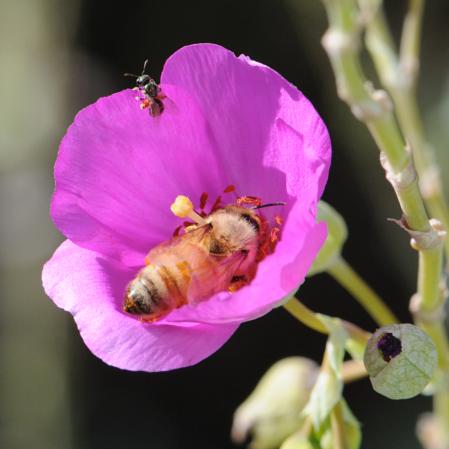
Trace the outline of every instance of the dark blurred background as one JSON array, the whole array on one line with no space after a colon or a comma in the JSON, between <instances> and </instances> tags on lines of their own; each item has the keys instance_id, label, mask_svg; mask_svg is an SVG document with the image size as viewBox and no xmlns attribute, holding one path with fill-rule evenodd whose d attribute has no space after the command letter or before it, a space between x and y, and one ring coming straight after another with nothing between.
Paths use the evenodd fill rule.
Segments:
<instances>
[{"instance_id":1,"label":"dark blurred background","mask_svg":"<svg viewBox=\"0 0 449 449\"><path fill-rule=\"evenodd\" d=\"M385 218L400 216L396 201L378 163L378 153L363 126L356 122L335 95L335 85L330 66L319 41L327 26L321 2L310 0L133 1L128 3L102 0L0 0L0 286L0 449L233 449L229 434L233 412L248 394L262 374L279 358L297 354L320 361L325 338L300 325L281 308L258 320L245 324L221 350L195 367L159 374L125 372L105 365L91 354L83 344L70 316L56 308L41 290L40 269L62 239L47 216L53 184L52 169L59 142L76 111L99 98L129 86L130 80L121 76L125 72L138 72L147 57L151 62L151 74L157 79L166 57L185 44L212 41L271 66L300 88L311 100L328 125L333 142L333 167L324 198L338 209L346 219L351 234L344 251L345 257L389 303L403 321L411 321L407 311L408 299L415 290L416 258L404 233ZM429 0L425 16L420 101L425 110L427 127L442 167L449 167L448 149L449 83L448 75L449 5L446 0ZM406 401L389 401L372 391L366 379L345 387L345 397L363 425L363 449L419 448L413 431L418 414L431 406L429 398L420 397ZM376 325L349 295L327 275L320 275L308 280L299 292L303 301L315 310L349 319L372 331ZM406 1L387 1L386 7L395 35L399 34Z\"/></svg>"}]
</instances>

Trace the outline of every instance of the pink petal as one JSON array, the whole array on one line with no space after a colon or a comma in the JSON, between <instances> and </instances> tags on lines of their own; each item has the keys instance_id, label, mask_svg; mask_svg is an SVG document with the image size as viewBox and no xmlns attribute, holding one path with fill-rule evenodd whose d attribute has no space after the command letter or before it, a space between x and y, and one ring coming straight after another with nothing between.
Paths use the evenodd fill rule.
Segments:
<instances>
[{"instance_id":1,"label":"pink petal","mask_svg":"<svg viewBox=\"0 0 449 449\"><path fill-rule=\"evenodd\" d=\"M134 98L136 91L127 90L99 100L79 113L62 141L55 169L56 186L51 211L54 222L64 235L80 246L119 258L129 265L142 266L144 256L153 246L169 238L180 222L170 211L169 206L178 194L187 194L196 202L204 191L222 191L226 184L216 160L213 144L209 138L205 121L192 99L179 88L166 85L164 91L168 98L164 101L166 108L162 115L156 118L151 117L147 110L140 110L138 102Z\"/></svg>"},{"instance_id":2,"label":"pink petal","mask_svg":"<svg viewBox=\"0 0 449 449\"><path fill-rule=\"evenodd\" d=\"M67 240L57 250L48 263L44 266L43 283L46 292L58 306L72 313L85 343L94 354L108 364L127 370L162 371L188 366L197 363L213 353L225 343L237 328L239 324L230 324L214 325L187 323L173 325L161 323L142 323L120 311L120 307L126 283L133 275L128 268L109 258L79 247Z\"/></svg>"},{"instance_id":3,"label":"pink petal","mask_svg":"<svg viewBox=\"0 0 449 449\"><path fill-rule=\"evenodd\" d=\"M266 201L286 200L303 194L304 183L297 181L307 177L314 177L314 184L318 183L317 198L321 196L328 175L331 153L330 142L326 127L310 102L292 85L273 70L244 56L236 57L231 51L214 44L195 44L180 49L167 60L161 76L162 82L181 86L194 96L207 120L219 153L218 158L224 161L222 169L227 178L233 179L242 195L258 195ZM300 138L295 140L295 147L282 147L276 139L278 118ZM294 162L297 157L308 159L315 168L320 167L317 174Z\"/></svg>"}]
</instances>

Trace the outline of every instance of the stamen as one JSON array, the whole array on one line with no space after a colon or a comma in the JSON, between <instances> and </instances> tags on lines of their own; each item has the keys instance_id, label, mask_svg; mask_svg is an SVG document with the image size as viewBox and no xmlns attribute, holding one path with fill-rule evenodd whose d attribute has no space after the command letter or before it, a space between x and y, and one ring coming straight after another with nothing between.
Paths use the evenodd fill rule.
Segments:
<instances>
[{"instance_id":1,"label":"stamen","mask_svg":"<svg viewBox=\"0 0 449 449\"><path fill-rule=\"evenodd\" d=\"M203 211L206 205L208 197L208 193L207 192L203 192L201 195L200 200L200 209Z\"/></svg>"},{"instance_id":2,"label":"stamen","mask_svg":"<svg viewBox=\"0 0 449 449\"><path fill-rule=\"evenodd\" d=\"M200 225L205 225L206 221L197 213L194 211L192 201L186 196L182 195L178 195L173 203L170 207L170 209L175 216L182 218L189 218L196 223Z\"/></svg>"},{"instance_id":3,"label":"stamen","mask_svg":"<svg viewBox=\"0 0 449 449\"><path fill-rule=\"evenodd\" d=\"M223 192L226 193L236 192L235 191L236 189L234 185L230 185L226 187Z\"/></svg>"}]
</instances>

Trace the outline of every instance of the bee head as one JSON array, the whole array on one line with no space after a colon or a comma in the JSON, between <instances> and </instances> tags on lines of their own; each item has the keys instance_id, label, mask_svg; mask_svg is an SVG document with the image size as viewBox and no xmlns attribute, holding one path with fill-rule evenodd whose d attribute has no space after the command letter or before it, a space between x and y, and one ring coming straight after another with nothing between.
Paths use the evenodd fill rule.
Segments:
<instances>
[{"instance_id":1,"label":"bee head","mask_svg":"<svg viewBox=\"0 0 449 449\"><path fill-rule=\"evenodd\" d=\"M150 82L151 79L149 75L145 74L138 76L136 80L136 85L139 87L143 87Z\"/></svg>"},{"instance_id":2,"label":"bee head","mask_svg":"<svg viewBox=\"0 0 449 449\"><path fill-rule=\"evenodd\" d=\"M228 206L223 209L221 209L212 214L209 221L213 229L216 238L215 242L222 242L227 249L231 248L249 251L257 244L257 240L261 227L261 222L256 213L248 209L236 206Z\"/></svg>"}]
</instances>

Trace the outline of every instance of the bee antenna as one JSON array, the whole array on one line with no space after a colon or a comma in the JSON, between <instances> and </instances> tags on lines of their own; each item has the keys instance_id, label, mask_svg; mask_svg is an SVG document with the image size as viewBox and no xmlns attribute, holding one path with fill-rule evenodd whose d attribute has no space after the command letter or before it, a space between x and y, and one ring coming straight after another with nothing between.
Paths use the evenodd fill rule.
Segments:
<instances>
[{"instance_id":1,"label":"bee antenna","mask_svg":"<svg viewBox=\"0 0 449 449\"><path fill-rule=\"evenodd\" d=\"M284 206L287 204L284 202L272 202L274 203L269 203L256 206L251 207L251 209L256 210L254 209L259 209L267 207L276 206Z\"/></svg>"},{"instance_id":2,"label":"bee antenna","mask_svg":"<svg viewBox=\"0 0 449 449\"><path fill-rule=\"evenodd\" d=\"M123 76L129 77L133 77L138 78L139 76L134 74L128 73L124 73Z\"/></svg>"},{"instance_id":3,"label":"bee antenna","mask_svg":"<svg viewBox=\"0 0 449 449\"><path fill-rule=\"evenodd\" d=\"M142 73L141 75L144 75L146 71L147 65L148 67L149 59L146 59L144 62Z\"/></svg>"}]
</instances>

